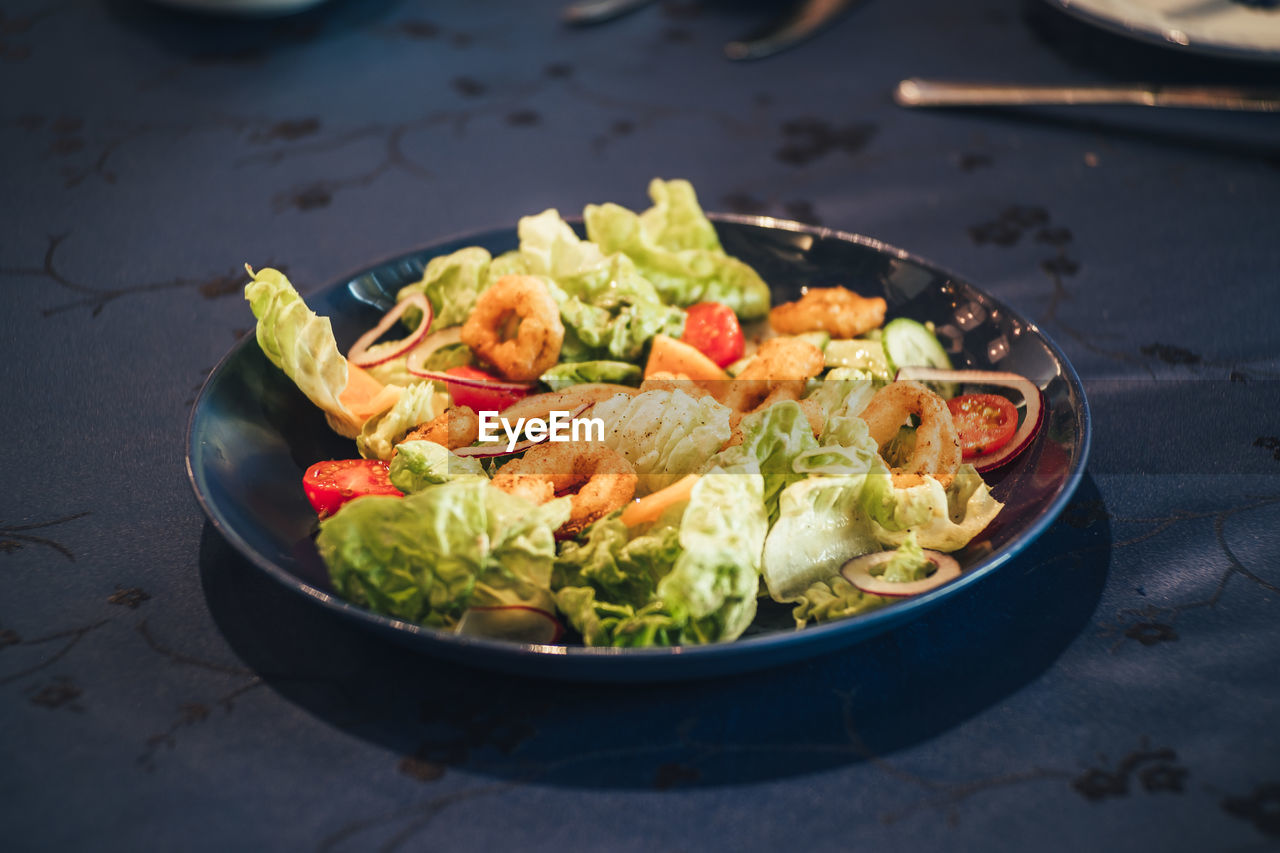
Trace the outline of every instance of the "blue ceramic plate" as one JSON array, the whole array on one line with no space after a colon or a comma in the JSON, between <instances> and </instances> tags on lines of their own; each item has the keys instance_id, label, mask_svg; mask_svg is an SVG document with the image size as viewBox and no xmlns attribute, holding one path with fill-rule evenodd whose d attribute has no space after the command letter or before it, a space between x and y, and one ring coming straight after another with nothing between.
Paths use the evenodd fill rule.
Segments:
<instances>
[{"instance_id":1,"label":"blue ceramic plate","mask_svg":"<svg viewBox=\"0 0 1280 853\"><path fill-rule=\"evenodd\" d=\"M1057 347L1034 326L986 294L929 263L866 237L765 218L718 215L712 217L727 252L751 264L772 287L776 301L794 300L802 287L846 285L865 294L881 293L889 302L889 314L935 323L956 367L1013 371L1034 380L1045 393L1046 422L1031 447L1012 464L986 478L1005 508L987 530L956 555L965 571L960 578L933 591L851 619L795 630L787 608L762 600L760 614L748 633L733 643L675 648L623 649L530 645L461 636L392 619L351 604L334 594L312 540L317 521L300 485L303 471L316 460L355 456L354 444L329 430L321 413L263 355L251 335L236 346L210 375L192 411L188 436L188 470L198 499L217 531L255 566L317 604L420 651L487 668L555 678L620 681L673 680L745 671L781 664L847 646L919 616L1004 566L1041 533L1064 506L1082 476L1089 445L1089 413L1080 380ZM514 228L463 237L387 261L306 298L315 312L331 317L340 347L345 349L391 305L398 288L418 280L428 258L474 244L497 254L518 246Z\"/></svg>"}]
</instances>

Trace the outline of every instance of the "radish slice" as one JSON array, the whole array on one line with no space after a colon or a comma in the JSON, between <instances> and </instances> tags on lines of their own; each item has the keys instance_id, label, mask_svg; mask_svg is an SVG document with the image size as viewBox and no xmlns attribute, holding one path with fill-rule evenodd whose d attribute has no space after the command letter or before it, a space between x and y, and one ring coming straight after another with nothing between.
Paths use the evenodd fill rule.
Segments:
<instances>
[{"instance_id":1,"label":"radish slice","mask_svg":"<svg viewBox=\"0 0 1280 853\"><path fill-rule=\"evenodd\" d=\"M553 614L539 608L526 605L504 605L498 606L473 607L464 612L455 629L457 634L485 637L523 643L542 644L556 643L563 634L563 627Z\"/></svg>"},{"instance_id":2,"label":"radish slice","mask_svg":"<svg viewBox=\"0 0 1280 853\"><path fill-rule=\"evenodd\" d=\"M383 316L377 325L359 338L349 352L347 357L349 361L359 367L366 368L376 366L402 356L414 348L426 337L433 319L433 312L429 302L421 293L415 293L399 302ZM402 340L375 344L410 307L417 308L421 313L421 318L416 328Z\"/></svg>"},{"instance_id":3,"label":"radish slice","mask_svg":"<svg viewBox=\"0 0 1280 853\"><path fill-rule=\"evenodd\" d=\"M847 562L841 570L842 575L859 590L868 593L888 597L909 597L928 591L960 576L961 570L957 561L948 554L925 549L924 554L937 567L929 577L913 582L887 582L870 570L891 560L895 552L891 550L864 555Z\"/></svg>"},{"instance_id":4,"label":"radish slice","mask_svg":"<svg viewBox=\"0 0 1280 853\"><path fill-rule=\"evenodd\" d=\"M500 456L519 454L550 439L550 432L542 438L538 439L530 439L517 443L509 449L506 444L496 444L480 445L461 448L452 451L456 456L483 458L494 458ZM594 404L584 402L569 414L569 420L575 419Z\"/></svg>"},{"instance_id":5,"label":"radish slice","mask_svg":"<svg viewBox=\"0 0 1280 853\"><path fill-rule=\"evenodd\" d=\"M904 367L899 370L896 376L898 380L944 381L1015 389L1023 398L1026 408L1017 431L1006 444L994 451L968 460L980 474L1005 465L1029 447L1044 421L1044 408L1042 392L1035 384L1021 375L1007 372L975 370L950 370L920 367Z\"/></svg>"}]
</instances>

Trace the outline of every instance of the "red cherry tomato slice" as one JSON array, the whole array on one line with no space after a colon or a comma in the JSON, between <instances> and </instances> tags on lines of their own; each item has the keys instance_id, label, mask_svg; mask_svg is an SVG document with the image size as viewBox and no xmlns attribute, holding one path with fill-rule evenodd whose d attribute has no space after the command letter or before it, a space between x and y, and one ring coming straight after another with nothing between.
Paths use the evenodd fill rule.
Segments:
<instances>
[{"instance_id":1,"label":"red cherry tomato slice","mask_svg":"<svg viewBox=\"0 0 1280 853\"><path fill-rule=\"evenodd\" d=\"M685 329L682 340L705 354L720 367L725 367L742 358L745 345L742 330L734 311L727 305L715 302L705 302L693 305L687 311Z\"/></svg>"},{"instance_id":2,"label":"red cherry tomato slice","mask_svg":"<svg viewBox=\"0 0 1280 853\"><path fill-rule=\"evenodd\" d=\"M486 411L500 412L528 394L526 392L518 392L505 389L495 390L483 389L457 384L449 384L449 390L455 405L466 406L477 412ZM466 379L497 382L504 382L500 378L470 366L460 366L445 370L446 375L455 376Z\"/></svg>"},{"instance_id":3,"label":"red cherry tomato slice","mask_svg":"<svg viewBox=\"0 0 1280 853\"><path fill-rule=\"evenodd\" d=\"M967 394L950 399L947 403L957 430L963 458L972 458L992 452L1004 446L1014 435L1018 426L1018 413L1012 402L1001 396L993 394Z\"/></svg>"},{"instance_id":4,"label":"red cherry tomato slice","mask_svg":"<svg viewBox=\"0 0 1280 853\"><path fill-rule=\"evenodd\" d=\"M357 459L319 461L308 468L303 477L304 490L313 507L322 518L332 515L347 502L356 498L369 495L381 495L402 496L401 492L390 482L388 463L379 460Z\"/></svg>"}]
</instances>

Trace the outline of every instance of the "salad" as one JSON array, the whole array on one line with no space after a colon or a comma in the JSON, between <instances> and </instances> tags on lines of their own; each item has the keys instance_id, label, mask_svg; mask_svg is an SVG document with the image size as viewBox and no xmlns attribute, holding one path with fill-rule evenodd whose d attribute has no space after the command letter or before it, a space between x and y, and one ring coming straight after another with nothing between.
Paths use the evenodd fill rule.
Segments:
<instances>
[{"instance_id":1,"label":"salad","mask_svg":"<svg viewBox=\"0 0 1280 853\"><path fill-rule=\"evenodd\" d=\"M315 460L299 484L318 513L317 547L338 594L375 612L439 629L536 643L579 642L594 646L680 645L732 641L752 627L762 598L788 605L796 626L855 616L944 584L962 572L952 554L968 545L1002 510L981 474L1005 464L1029 445L1041 423L1040 391L1023 376L955 369L931 328L904 316L887 320L886 301L845 286L808 288L796 301L773 305L769 286L751 267L726 253L688 181L652 181L650 208L638 213L615 204L586 206L584 240L553 209L518 221L519 248L497 255L475 246L430 259L419 281L400 290L393 307L343 354L328 319L314 314L284 275L274 269L251 270L245 293L257 321L257 344L353 445L350 458Z\"/></svg>"}]
</instances>

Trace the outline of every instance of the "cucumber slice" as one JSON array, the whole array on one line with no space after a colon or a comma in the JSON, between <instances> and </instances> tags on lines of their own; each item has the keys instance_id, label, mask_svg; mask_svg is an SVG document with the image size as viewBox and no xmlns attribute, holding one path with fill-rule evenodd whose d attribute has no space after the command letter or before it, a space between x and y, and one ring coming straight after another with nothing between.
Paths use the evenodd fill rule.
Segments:
<instances>
[{"instance_id":1,"label":"cucumber slice","mask_svg":"<svg viewBox=\"0 0 1280 853\"><path fill-rule=\"evenodd\" d=\"M793 336L794 338L808 341L813 344L820 350L824 350L829 344L831 340L830 334L824 331L815 331L811 332L799 333Z\"/></svg>"},{"instance_id":2,"label":"cucumber slice","mask_svg":"<svg viewBox=\"0 0 1280 853\"><path fill-rule=\"evenodd\" d=\"M884 347L878 342L860 338L830 341L824 351L824 365L829 368L854 368L867 371L877 378L892 379L893 371L888 361Z\"/></svg>"},{"instance_id":3,"label":"cucumber slice","mask_svg":"<svg viewBox=\"0 0 1280 853\"><path fill-rule=\"evenodd\" d=\"M884 354L889 364L890 372L894 374L902 367L930 367L947 370L953 368L946 351L930 329L917 321L903 317L890 321L883 329L882 341ZM956 383L936 382L927 384L945 400L955 396L958 390Z\"/></svg>"}]
</instances>

